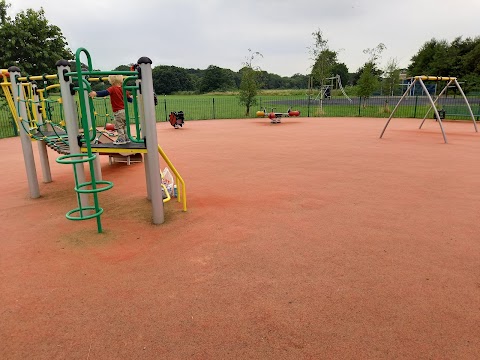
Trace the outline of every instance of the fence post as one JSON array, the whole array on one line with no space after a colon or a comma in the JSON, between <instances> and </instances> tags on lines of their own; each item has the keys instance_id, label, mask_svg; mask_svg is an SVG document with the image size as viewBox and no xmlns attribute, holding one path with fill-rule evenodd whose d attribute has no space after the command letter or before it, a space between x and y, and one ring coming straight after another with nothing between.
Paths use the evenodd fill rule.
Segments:
<instances>
[{"instance_id":1,"label":"fence post","mask_svg":"<svg viewBox=\"0 0 480 360\"><path fill-rule=\"evenodd\" d=\"M212 98L212 102L213 114L213 119L215 119L215 100L216 99Z\"/></svg>"},{"instance_id":2,"label":"fence post","mask_svg":"<svg viewBox=\"0 0 480 360\"><path fill-rule=\"evenodd\" d=\"M358 114L359 118L361 115L361 99L362 99L360 95L359 97L359 101Z\"/></svg>"},{"instance_id":3,"label":"fence post","mask_svg":"<svg viewBox=\"0 0 480 360\"><path fill-rule=\"evenodd\" d=\"M16 123L14 117L13 119L13 115L10 113L9 112L9 117L11 121L12 126L13 128L14 136L18 136L18 132Z\"/></svg>"},{"instance_id":4,"label":"fence post","mask_svg":"<svg viewBox=\"0 0 480 360\"><path fill-rule=\"evenodd\" d=\"M164 94L164 105L165 117L165 121L168 121L167 108L166 98L166 94Z\"/></svg>"},{"instance_id":5,"label":"fence post","mask_svg":"<svg viewBox=\"0 0 480 360\"><path fill-rule=\"evenodd\" d=\"M417 107L418 101L418 94L415 98L415 100L414 113L413 118L416 118Z\"/></svg>"},{"instance_id":6,"label":"fence post","mask_svg":"<svg viewBox=\"0 0 480 360\"><path fill-rule=\"evenodd\" d=\"M312 96L308 95L307 110L307 117L310 117L310 103L311 97Z\"/></svg>"}]
</instances>

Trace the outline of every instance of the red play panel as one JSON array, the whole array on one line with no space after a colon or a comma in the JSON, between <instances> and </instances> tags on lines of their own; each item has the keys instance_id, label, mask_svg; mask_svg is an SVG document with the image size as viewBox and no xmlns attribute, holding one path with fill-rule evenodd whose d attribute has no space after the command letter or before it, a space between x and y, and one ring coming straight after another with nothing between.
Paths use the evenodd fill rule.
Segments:
<instances>
[{"instance_id":1,"label":"red play panel","mask_svg":"<svg viewBox=\"0 0 480 360\"><path fill-rule=\"evenodd\" d=\"M71 166L55 164L56 153L49 152L54 183L40 184L42 198L30 200L19 138L0 139L1 236L0 245L0 359L322 359L480 359L480 161L480 136L470 123L444 122L449 144L444 144L438 125L432 119L418 131L419 119L393 119L382 140L378 138L386 119L350 118L287 118L280 124L271 124L269 119L189 121L180 129L173 129L168 122L157 124L159 142L187 183L188 212L183 213L179 202L166 203L166 224L152 226L143 164L108 164L108 157L102 158L103 178L114 182L114 188L100 195L104 233L97 234L95 221L71 222L63 216L77 205Z\"/></svg>"}]
</instances>

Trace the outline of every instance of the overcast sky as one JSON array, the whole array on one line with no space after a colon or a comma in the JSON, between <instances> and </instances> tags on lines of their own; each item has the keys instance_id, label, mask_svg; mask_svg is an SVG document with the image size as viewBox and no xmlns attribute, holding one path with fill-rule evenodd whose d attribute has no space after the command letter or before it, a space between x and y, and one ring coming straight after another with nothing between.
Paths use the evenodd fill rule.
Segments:
<instances>
[{"instance_id":1,"label":"overcast sky","mask_svg":"<svg viewBox=\"0 0 480 360\"><path fill-rule=\"evenodd\" d=\"M433 38L451 41L457 36L470 37L480 36L480 0L254 0L129 0L87 0L77 1L43 0L6 0L12 4L10 16L28 8L38 10L43 7L49 23L59 26L73 52L80 47L85 47L91 55L94 67L103 70L110 70L121 64L133 63L141 56L149 56L154 65L173 65L185 68L205 69L211 64L238 72L248 53L249 48L262 54L254 64L271 73L288 76L298 73L307 74L312 63L308 50L314 43L312 33L320 28L330 48L339 52L339 61L345 63L352 73L369 59L363 50L384 43L387 49L383 52L380 62L382 68L389 59L395 58L401 67L407 67L411 58L425 42Z\"/></svg>"}]
</instances>

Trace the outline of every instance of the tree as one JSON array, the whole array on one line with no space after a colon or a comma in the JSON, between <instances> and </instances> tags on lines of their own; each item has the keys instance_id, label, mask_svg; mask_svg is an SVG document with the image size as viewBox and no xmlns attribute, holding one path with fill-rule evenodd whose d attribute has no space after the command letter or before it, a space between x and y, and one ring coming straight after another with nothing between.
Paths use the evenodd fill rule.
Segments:
<instances>
[{"instance_id":1,"label":"tree","mask_svg":"<svg viewBox=\"0 0 480 360\"><path fill-rule=\"evenodd\" d=\"M257 80L263 89L279 89L284 87L284 81L281 76L280 76L276 74L271 74L266 71L260 69L257 73ZM239 72L243 73L243 67Z\"/></svg>"},{"instance_id":2,"label":"tree","mask_svg":"<svg viewBox=\"0 0 480 360\"><path fill-rule=\"evenodd\" d=\"M117 66L114 70L113 68L113 71L131 71L131 66L134 64L130 65L123 65L125 64Z\"/></svg>"},{"instance_id":3,"label":"tree","mask_svg":"<svg viewBox=\"0 0 480 360\"><path fill-rule=\"evenodd\" d=\"M252 50L248 48L249 54L246 58L246 60L243 64L244 66L241 70L242 75L241 79L240 88L239 100L240 104L246 106L246 116L249 116L251 107L256 104L256 98L258 91L259 85L258 80L258 76L260 69L259 67L254 67L253 64L254 59L259 56L262 57L264 56L258 52L252 52Z\"/></svg>"},{"instance_id":4,"label":"tree","mask_svg":"<svg viewBox=\"0 0 480 360\"><path fill-rule=\"evenodd\" d=\"M7 10L11 5L12 4L7 4L5 0L0 0L0 25L2 26L8 21L6 20L10 21L10 19L7 15Z\"/></svg>"},{"instance_id":5,"label":"tree","mask_svg":"<svg viewBox=\"0 0 480 360\"><path fill-rule=\"evenodd\" d=\"M387 63L383 75L382 87L382 91L385 95L390 96L394 96L394 91L398 88L400 72L396 59L390 59Z\"/></svg>"},{"instance_id":6,"label":"tree","mask_svg":"<svg viewBox=\"0 0 480 360\"><path fill-rule=\"evenodd\" d=\"M232 70L225 69L212 65L210 65L206 70L200 84L200 92L205 93L215 91L223 91L235 88L235 83Z\"/></svg>"},{"instance_id":7,"label":"tree","mask_svg":"<svg viewBox=\"0 0 480 360\"><path fill-rule=\"evenodd\" d=\"M480 86L480 37L463 39L458 37L449 43L445 40L432 39L426 42L412 58L408 70L408 74L412 76L419 75L444 76L454 76L459 78L464 81L463 87L466 92L474 90L479 90Z\"/></svg>"},{"instance_id":8,"label":"tree","mask_svg":"<svg viewBox=\"0 0 480 360\"><path fill-rule=\"evenodd\" d=\"M323 36L321 30L317 30L316 32L312 33L315 42L313 47L310 48L310 53L314 62L311 73L313 80L322 85L323 85L325 78L332 76L333 69L337 62L337 52L330 50L328 46L328 41Z\"/></svg>"},{"instance_id":9,"label":"tree","mask_svg":"<svg viewBox=\"0 0 480 360\"><path fill-rule=\"evenodd\" d=\"M408 67L408 74L412 76L421 75L446 76L453 76L451 72L452 64L455 60L448 55L449 51L449 43L445 40L440 40L432 39L424 44L420 49L419 52L412 57L411 63Z\"/></svg>"},{"instance_id":10,"label":"tree","mask_svg":"<svg viewBox=\"0 0 480 360\"><path fill-rule=\"evenodd\" d=\"M385 104L383 110L386 114L390 112L389 103L389 98L394 95L395 90L398 89L399 85L400 70L397 63L396 59L390 59L387 64L383 73L383 77L381 86L383 95L386 95Z\"/></svg>"},{"instance_id":11,"label":"tree","mask_svg":"<svg viewBox=\"0 0 480 360\"><path fill-rule=\"evenodd\" d=\"M383 43L379 43L375 48L368 48L364 50L363 51L364 54L368 54L369 56L368 62L372 63L372 64L376 65L381 56L381 54L386 48L386 47Z\"/></svg>"},{"instance_id":12,"label":"tree","mask_svg":"<svg viewBox=\"0 0 480 360\"><path fill-rule=\"evenodd\" d=\"M336 63L332 68L332 74L335 75L339 75L342 85L345 86L349 84L349 74L348 67L343 63Z\"/></svg>"},{"instance_id":13,"label":"tree","mask_svg":"<svg viewBox=\"0 0 480 360\"><path fill-rule=\"evenodd\" d=\"M369 55L369 59L365 64L363 70L357 83L358 88L357 93L363 100L363 107L366 107L366 100L371 96L375 89L377 89L379 83L378 78L374 73L378 59L379 59L381 54L386 47L382 42L376 47L372 49L368 48L363 51L364 53Z\"/></svg>"},{"instance_id":14,"label":"tree","mask_svg":"<svg viewBox=\"0 0 480 360\"><path fill-rule=\"evenodd\" d=\"M363 107L366 107L366 100L370 97L373 92L378 86L378 81L377 77L373 73L373 63L369 62L365 64L364 69L357 83L358 87L357 94L359 97L363 99Z\"/></svg>"},{"instance_id":15,"label":"tree","mask_svg":"<svg viewBox=\"0 0 480 360\"><path fill-rule=\"evenodd\" d=\"M155 67L152 71L153 83L155 93L168 95L172 93L182 91L190 91L194 90L194 85L192 81L189 73L185 69L173 66L160 65Z\"/></svg>"},{"instance_id":16,"label":"tree","mask_svg":"<svg viewBox=\"0 0 480 360\"><path fill-rule=\"evenodd\" d=\"M2 50L0 53L0 65L3 69L14 65L19 67L24 74L37 75L56 72L55 63L61 59L73 59L73 55L71 51L67 46L68 44L59 27L49 23L45 16L43 8L38 11L32 9L28 9L17 14L13 20L6 15L6 11L9 6L4 0L0 1L0 38L10 40L2 42Z\"/></svg>"},{"instance_id":17,"label":"tree","mask_svg":"<svg viewBox=\"0 0 480 360\"><path fill-rule=\"evenodd\" d=\"M286 88L299 89L305 89L308 84L308 77L309 76L297 73L288 78L288 80Z\"/></svg>"},{"instance_id":18,"label":"tree","mask_svg":"<svg viewBox=\"0 0 480 360\"><path fill-rule=\"evenodd\" d=\"M364 70L366 64L365 64L359 68L355 73L351 73L349 74L349 78L350 84L354 86L358 84L358 81ZM383 71L377 68L377 65L374 64L372 72L375 76L379 77L382 75Z\"/></svg>"},{"instance_id":19,"label":"tree","mask_svg":"<svg viewBox=\"0 0 480 360\"><path fill-rule=\"evenodd\" d=\"M323 94L326 78L333 76L332 72L334 67L337 62L337 52L329 49L328 42L324 37L320 29L312 33L314 39L314 43L313 47L309 48L311 57L314 62L311 72L312 82L310 88L313 88L313 84L315 83L319 84L322 93L320 99L320 112L323 112Z\"/></svg>"},{"instance_id":20,"label":"tree","mask_svg":"<svg viewBox=\"0 0 480 360\"><path fill-rule=\"evenodd\" d=\"M480 37L476 37L474 45L469 52L462 56L462 61L464 76L463 74L462 78L465 82L462 86L466 92L474 90L479 91L480 89Z\"/></svg>"}]
</instances>

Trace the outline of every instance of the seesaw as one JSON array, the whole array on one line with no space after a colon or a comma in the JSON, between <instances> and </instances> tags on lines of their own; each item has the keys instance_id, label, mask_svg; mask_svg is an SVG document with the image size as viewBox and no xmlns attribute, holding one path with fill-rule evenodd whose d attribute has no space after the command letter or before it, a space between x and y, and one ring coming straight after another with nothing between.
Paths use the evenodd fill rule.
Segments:
<instances>
[{"instance_id":1,"label":"seesaw","mask_svg":"<svg viewBox=\"0 0 480 360\"><path fill-rule=\"evenodd\" d=\"M284 117L296 117L300 115L300 111L292 111L290 108L286 113L274 112L275 107L271 109L273 110L269 113L267 113L265 108L263 111L257 111L256 116L259 117L268 117L271 121L271 123L281 123L281 118Z\"/></svg>"}]
</instances>

